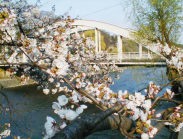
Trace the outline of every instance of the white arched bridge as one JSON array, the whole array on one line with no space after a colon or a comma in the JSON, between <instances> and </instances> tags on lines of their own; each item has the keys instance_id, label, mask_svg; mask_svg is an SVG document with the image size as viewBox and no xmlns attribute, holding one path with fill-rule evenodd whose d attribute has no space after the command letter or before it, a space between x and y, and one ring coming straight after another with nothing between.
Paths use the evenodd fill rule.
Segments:
<instances>
[{"instance_id":1,"label":"white arched bridge","mask_svg":"<svg viewBox=\"0 0 183 139\"><path fill-rule=\"evenodd\" d=\"M139 48L138 52L123 52L123 42L122 44L123 38L126 38L135 42L136 42L134 35L135 30L128 29L122 28L117 26L102 22L95 21L89 20L75 20L73 24L72 25L76 27L73 31L76 32L80 32L88 30L95 30L95 46L96 46L95 50L98 55L98 53L102 53L101 50L101 34L100 30L102 30L113 33L113 34L117 35L117 47L118 53L116 54L109 54L109 56L113 59L120 61L120 62L125 59L152 59L154 55L149 53L149 51L153 52L156 55L162 56L157 51L153 50L153 48L149 46L145 46L141 44L137 43ZM143 53L142 48L143 47L144 47L148 49L148 53Z\"/></svg>"},{"instance_id":2,"label":"white arched bridge","mask_svg":"<svg viewBox=\"0 0 183 139\"><path fill-rule=\"evenodd\" d=\"M150 65L154 64L159 65L165 65L165 63L163 62L158 62L154 63L150 62L135 62L131 61L130 63L128 62L124 62L124 60L129 59L127 60L134 59L140 59L138 60L145 59L149 59L153 58L154 55L149 53L149 49L152 52L154 52L156 56L158 55L162 56L159 53L154 50L153 51L153 47L144 46L144 45L138 43L138 52L123 52L123 42L122 44L123 38L128 38L126 39L132 40L136 42L135 37L134 39L133 33L135 32L134 30L126 29L113 25L106 23L96 21L88 20L75 20L72 25L74 27L71 33L78 32L83 32L83 38L84 36L84 31L89 30L95 30L95 50L96 54L100 54L102 53L101 44L101 30L102 30L113 33L113 34L117 35L117 47L118 53L116 54L108 54L109 59L110 59L116 62L115 63L123 65ZM143 53L142 48L143 47L144 47L148 49L148 53ZM22 56L22 61L25 62L26 60L26 56ZM10 58L12 59L12 56L17 54L13 54Z\"/></svg>"}]
</instances>

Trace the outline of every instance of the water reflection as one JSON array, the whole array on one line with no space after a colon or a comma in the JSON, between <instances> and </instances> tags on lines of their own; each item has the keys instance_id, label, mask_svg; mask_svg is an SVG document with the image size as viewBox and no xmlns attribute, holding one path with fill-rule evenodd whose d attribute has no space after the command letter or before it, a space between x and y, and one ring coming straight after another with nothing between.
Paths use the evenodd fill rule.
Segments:
<instances>
[{"instance_id":1,"label":"water reflection","mask_svg":"<svg viewBox=\"0 0 183 139\"><path fill-rule=\"evenodd\" d=\"M154 82L158 85L160 85L160 86L168 83L168 79L166 75L166 67L128 67L130 68L125 68L122 73L112 73L111 75L113 79L114 77L114 85L111 86L111 89L117 92L119 90L127 90L130 92L134 92L142 89L146 87L149 83L149 81L153 81ZM118 74L120 75L120 79L115 79L116 74Z\"/></svg>"}]
</instances>

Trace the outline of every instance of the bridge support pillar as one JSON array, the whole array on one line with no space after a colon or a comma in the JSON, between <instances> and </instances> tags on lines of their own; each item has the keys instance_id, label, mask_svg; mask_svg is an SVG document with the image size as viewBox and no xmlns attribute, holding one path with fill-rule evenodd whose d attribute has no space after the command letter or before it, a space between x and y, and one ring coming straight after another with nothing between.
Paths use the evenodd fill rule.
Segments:
<instances>
[{"instance_id":1,"label":"bridge support pillar","mask_svg":"<svg viewBox=\"0 0 183 139\"><path fill-rule=\"evenodd\" d=\"M98 41L99 43L99 39L98 30L99 29L95 28L95 51L97 55L98 53L99 45Z\"/></svg>"},{"instance_id":2,"label":"bridge support pillar","mask_svg":"<svg viewBox=\"0 0 183 139\"><path fill-rule=\"evenodd\" d=\"M142 46L143 45L139 44L139 59L143 58L142 57Z\"/></svg>"},{"instance_id":3,"label":"bridge support pillar","mask_svg":"<svg viewBox=\"0 0 183 139\"><path fill-rule=\"evenodd\" d=\"M82 33L82 37L85 38L85 35L83 31Z\"/></svg>"},{"instance_id":4,"label":"bridge support pillar","mask_svg":"<svg viewBox=\"0 0 183 139\"><path fill-rule=\"evenodd\" d=\"M100 52L101 52L101 33L96 27L95 32L95 46L96 46L95 50L96 54Z\"/></svg>"},{"instance_id":5,"label":"bridge support pillar","mask_svg":"<svg viewBox=\"0 0 183 139\"><path fill-rule=\"evenodd\" d=\"M122 57L123 59L122 52L123 48L122 43L122 36L118 35L117 38L117 43L118 55L118 59L121 63Z\"/></svg>"},{"instance_id":6,"label":"bridge support pillar","mask_svg":"<svg viewBox=\"0 0 183 139\"><path fill-rule=\"evenodd\" d=\"M101 52L101 33L102 32L98 31L98 39L99 37L98 42L99 40L98 44L99 48L99 52Z\"/></svg>"}]
</instances>

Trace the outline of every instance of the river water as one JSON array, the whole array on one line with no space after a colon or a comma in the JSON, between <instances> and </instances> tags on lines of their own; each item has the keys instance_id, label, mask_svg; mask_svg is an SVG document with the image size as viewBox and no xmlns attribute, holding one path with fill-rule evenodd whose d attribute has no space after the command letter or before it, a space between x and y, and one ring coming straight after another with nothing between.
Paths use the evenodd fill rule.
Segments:
<instances>
[{"instance_id":1,"label":"river water","mask_svg":"<svg viewBox=\"0 0 183 139\"><path fill-rule=\"evenodd\" d=\"M0 113L0 124L7 122L11 124L11 137L8 138L13 138L14 135L26 138L38 139L42 138L42 133L44 129L44 124L46 120L46 116L49 115L55 117L51 108L52 102L57 100L57 95L45 95L40 91L36 89L36 86L30 86L28 87L22 87L14 89L3 90L4 96L0 94L0 101L3 107L7 107L6 112ZM132 93L136 91L140 90L144 88L148 85L149 81L153 81L158 84L161 85L168 83L168 79L166 75L166 67L127 67L120 73L112 73L111 75L114 80L114 85L111 85L111 89L115 91L122 90L127 90ZM168 135L164 132L161 136L161 139L166 139ZM116 80L116 74L119 74L120 79ZM92 108L87 111L93 112Z\"/></svg>"}]
</instances>

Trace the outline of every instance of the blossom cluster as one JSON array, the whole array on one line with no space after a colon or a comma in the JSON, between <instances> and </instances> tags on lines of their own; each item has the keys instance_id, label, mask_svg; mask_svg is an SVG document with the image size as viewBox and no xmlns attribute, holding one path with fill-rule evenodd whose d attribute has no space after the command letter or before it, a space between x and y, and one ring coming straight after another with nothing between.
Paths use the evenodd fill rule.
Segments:
<instances>
[{"instance_id":1,"label":"blossom cluster","mask_svg":"<svg viewBox=\"0 0 183 139\"><path fill-rule=\"evenodd\" d=\"M11 42L11 40L15 40L16 36L16 30L15 25L17 24L15 11L14 10L10 10L7 8L0 8L0 32L2 32L0 36L0 43L9 42Z\"/></svg>"},{"instance_id":2,"label":"blossom cluster","mask_svg":"<svg viewBox=\"0 0 183 139\"><path fill-rule=\"evenodd\" d=\"M133 95L131 95L129 94L127 99L125 100L125 104L127 116L128 114L132 120L136 121L136 132L139 134L141 134L141 138L143 138L143 136L146 136L146 138L153 138L156 134L158 130L157 128L152 125L151 124L151 118L154 117L155 111L153 108L151 111L152 104L152 100L150 98L146 98L145 95L144 95L139 92L137 92Z\"/></svg>"},{"instance_id":3,"label":"blossom cluster","mask_svg":"<svg viewBox=\"0 0 183 139\"><path fill-rule=\"evenodd\" d=\"M151 99L155 98L155 96L159 93L160 89L160 86L158 86L152 82L149 82L149 86L148 86L147 90L144 91L147 92L149 98L153 98Z\"/></svg>"},{"instance_id":4,"label":"blossom cluster","mask_svg":"<svg viewBox=\"0 0 183 139\"><path fill-rule=\"evenodd\" d=\"M4 130L0 132L0 138L5 138L9 136L10 136L11 132L10 128L10 124L8 123L7 123L3 126L4 128Z\"/></svg>"},{"instance_id":5,"label":"blossom cluster","mask_svg":"<svg viewBox=\"0 0 183 139\"><path fill-rule=\"evenodd\" d=\"M60 126L59 127L57 123L56 125L56 121L51 117L47 117L47 122L45 124L46 133L44 139L53 137L56 133L57 132L62 129L66 127L67 125L67 121L71 121L75 119L82 113L83 113L84 109L88 108L87 107L86 105L79 105L78 103L79 101L76 95L73 95L73 96L69 98L64 95L62 95L57 98L58 102L53 102L52 108L54 109L54 113L56 113L62 120L62 122ZM68 105L70 103L73 105ZM76 107L78 108L75 108Z\"/></svg>"},{"instance_id":6,"label":"blossom cluster","mask_svg":"<svg viewBox=\"0 0 183 139\"><path fill-rule=\"evenodd\" d=\"M183 129L183 115L181 111L180 111L183 107L183 105L178 105L180 106L176 106L173 110L173 112L169 114L167 121L168 122L163 123L166 125L170 125L173 129L175 132L179 132L181 129L182 127Z\"/></svg>"},{"instance_id":7,"label":"blossom cluster","mask_svg":"<svg viewBox=\"0 0 183 139\"><path fill-rule=\"evenodd\" d=\"M181 75L183 72L183 50L180 48L173 46L171 47L167 44L164 45L164 46L158 43L159 44L157 44L154 46L156 50L157 51L163 55L166 59L167 60L167 64L170 65L174 66L179 72Z\"/></svg>"}]
</instances>

